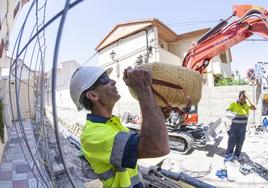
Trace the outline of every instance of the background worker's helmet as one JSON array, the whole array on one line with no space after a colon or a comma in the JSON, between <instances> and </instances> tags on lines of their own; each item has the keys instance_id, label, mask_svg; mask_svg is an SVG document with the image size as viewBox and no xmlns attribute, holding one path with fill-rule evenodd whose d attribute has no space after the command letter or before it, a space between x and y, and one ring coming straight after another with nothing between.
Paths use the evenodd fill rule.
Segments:
<instances>
[{"instance_id":1,"label":"background worker's helmet","mask_svg":"<svg viewBox=\"0 0 268 188\"><path fill-rule=\"evenodd\" d=\"M81 94L86 90L93 86L94 84L101 75L106 72L109 75L112 71L113 70L112 68L106 69L108 70L99 67L89 66L84 66L86 67L81 67L76 70L73 74L70 83L70 95L72 99L78 110L82 110L83 107L82 106L79 101L80 101Z\"/></svg>"},{"instance_id":2,"label":"background worker's helmet","mask_svg":"<svg viewBox=\"0 0 268 188\"><path fill-rule=\"evenodd\" d=\"M241 95L245 95L246 93L246 91L245 90L241 90L239 93L239 99Z\"/></svg>"}]
</instances>

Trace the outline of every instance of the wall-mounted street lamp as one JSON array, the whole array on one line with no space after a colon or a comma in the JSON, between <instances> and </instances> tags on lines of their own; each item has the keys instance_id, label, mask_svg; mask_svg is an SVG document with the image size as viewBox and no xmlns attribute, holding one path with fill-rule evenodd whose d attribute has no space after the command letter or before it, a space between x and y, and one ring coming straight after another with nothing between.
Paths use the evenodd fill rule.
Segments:
<instances>
[{"instance_id":1,"label":"wall-mounted street lamp","mask_svg":"<svg viewBox=\"0 0 268 188\"><path fill-rule=\"evenodd\" d=\"M141 55L140 54L137 58L136 63L135 61L136 65L141 65L143 62L143 56Z\"/></svg>"},{"instance_id":2,"label":"wall-mounted street lamp","mask_svg":"<svg viewBox=\"0 0 268 188\"><path fill-rule=\"evenodd\" d=\"M113 61L116 65L117 80L118 90L119 88L120 74L120 69L119 60L117 59L116 58L117 53L112 50L112 53L111 51L110 56ZM119 103L117 103L118 107L118 114L120 117L120 107Z\"/></svg>"},{"instance_id":3,"label":"wall-mounted street lamp","mask_svg":"<svg viewBox=\"0 0 268 188\"><path fill-rule=\"evenodd\" d=\"M111 59L114 60L114 59L116 55L116 54L113 50L110 54Z\"/></svg>"},{"instance_id":4,"label":"wall-mounted street lamp","mask_svg":"<svg viewBox=\"0 0 268 188\"><path fill-rule=\"evenodd\" d=\"M110 56L114 63L116 63L116 71L118 79L119 82L120 72L119 60L117 59L116 58L117 53L116 52L115 53L113 49L112 52L111 51Z\"/></svg>"}]
</instances>

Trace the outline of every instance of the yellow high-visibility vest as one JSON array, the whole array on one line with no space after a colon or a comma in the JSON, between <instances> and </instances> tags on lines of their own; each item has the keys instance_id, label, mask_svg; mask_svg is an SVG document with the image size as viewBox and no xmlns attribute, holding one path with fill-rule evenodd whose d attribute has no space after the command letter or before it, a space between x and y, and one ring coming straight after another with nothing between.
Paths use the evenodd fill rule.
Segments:
<instances>
[{"instance_id":1,"label":"yellow high-visibility vest","mask_svg":"<svg viewBox=\"0 0 268 188\"><path fill-rule=\"evenodd\" d=\"M83 128L80 138L81 142L82 150L87 160L94 171L102 182L104 187L131 187L141 182L139 177L137 164L135 169L127 168L122 168L121 165L124 149L131 134L128 128L124 127L121 123L118 117L114 116L104 123L96 123L88 120Z\"/></svg>"},{"instance_id":2,"label":"yellow high-visibility vest","mask_svg":"<svg viewBox=\"0 0 268 188\"><path fill-rule=\"evenodd\" d=\"M231 110L229 111L236 113L237 115L241 115L248 116L250 107L246 102L243 104L241 104L237 102L232 102L234 103L231 103L227 110Z\"/></svg>"}]
</instances>

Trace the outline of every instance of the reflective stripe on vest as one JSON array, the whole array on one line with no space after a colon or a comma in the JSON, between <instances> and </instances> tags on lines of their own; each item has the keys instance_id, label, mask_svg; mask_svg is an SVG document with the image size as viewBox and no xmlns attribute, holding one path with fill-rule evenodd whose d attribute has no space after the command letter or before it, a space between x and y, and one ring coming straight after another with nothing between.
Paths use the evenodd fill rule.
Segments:
<instances>
[{"instance_id":1,"label":"reflective stripe on vest","mask_svg":"<svg viewBox=\"0 0 268 188\"><path fill-rule=\"evenodd\" d=\"M247 116L243 115L236 115L234 119L233 118L232 123L239 124L247 124L248 118Z\"/></svg>"},{"instance_id":2,"label":"reflective stripe on vest","mask_svg":"<svg viewBox=\"0 0 268 188\"><path fill-rule=\"evenodd\" d=\"M99 174L96 175L98 176L100 180L104 180L104 181L109 179L110 178L115 176L115 173L113 169L111 169L103 173Z\"/></svg>"},{"instance_id":3,"label":"reflective stripe on vest","mask_svg":"<svg viewBox=\"0 0 268 188\"><path fill-rule=\"evenodd\" d=\"M232 123L239 124L247 124L247 120L232 120Z\"/></svg>"},{"instance_id":4,"label":"reflective stripe on vest","mask_svg":"<svg viewBox=\"0 0 268 188\"><path fill-rule=\"evenodd\" d=\"M109 179L110 178L114 177L115 175L115 171L112 169L109 170L103 173L96 175L98 176L100 180L105 181ZM141 182L140 179L139 175L137 175L132 177L131 178L131 185L128 187L132 187L137 184Z\"/></svg>"},{"instance_id":5,"label":"reflective stripe on vest","mask_svg":"<svg viewBox=\"0 0 268 188\"><path fill-rule=\"evenodd\" d=\"M137 176L133 176L131 179L131 186L129 187L132 187L137 184L141 182L140 177L139 179L139 175L135 175Z\"/></svg>"},{"instance_id":6,"label":"reflective stripe on vest","mask_svg":"<svg viewBox=\"0 0 268 188\"><path fill-rule=\"evenodd\" d=\"M119 132L115 137L110 158L110 163L114 165L118 170L119 171L124 171L124 168L121 167L122 159L125 146L131 134L127 132Z\"/></svg>"}]
</instances>

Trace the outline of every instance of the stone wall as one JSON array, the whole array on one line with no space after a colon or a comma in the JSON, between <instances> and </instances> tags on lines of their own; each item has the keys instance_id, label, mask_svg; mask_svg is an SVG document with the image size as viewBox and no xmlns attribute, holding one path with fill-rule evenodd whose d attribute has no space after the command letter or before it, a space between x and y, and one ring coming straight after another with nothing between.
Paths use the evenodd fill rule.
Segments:
<instances>
[{"instance_id":1,"label":"stone wall","mask_svg":"<svg viewBox=\"0 0 268 188\"><path fill-rule=\"evenodd\" d=\"M256 101L256 97L254 100L253 98L253 91L254 89L256 93L256 86L252 87L254 86L244 85L246 86L232 86L210 87L203 87L202 92L202 97L198 107L199 122L201 123L205 123L207 124L220 118L221 118L224 122L225 118L224 114L230 103L236 101L238 98L239 91L244 90L245 90L247 94L252 100L252 101ZM257 106L257 110L255 112L255 121L257 125L260 124L261 116L261 102L258 102ZM253 123L253 119L254 114L252 110L249 115L249 124Z\"/></svg>"}]
</instances>

